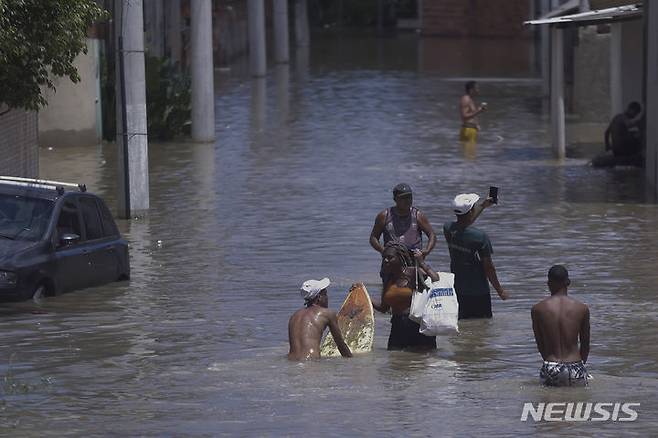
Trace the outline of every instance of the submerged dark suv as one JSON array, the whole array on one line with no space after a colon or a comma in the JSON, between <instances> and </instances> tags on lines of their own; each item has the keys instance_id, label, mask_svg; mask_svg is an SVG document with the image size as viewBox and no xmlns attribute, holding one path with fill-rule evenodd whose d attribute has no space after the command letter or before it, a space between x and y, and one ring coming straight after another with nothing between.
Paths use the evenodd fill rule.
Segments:
<instances>
[{"instance_id":1,"label":"submerged dark suv","mask_svg":"<svg viewBox=\"0 0 658 438\"><path fill-rule=\"evenodd\" d=\"M0 176L0 301L11 301L29 299L37 295L54 295L64 292L130 278L128 244L121 236L107 207L101 198L86 191L86 186L50 181Z\"/></svg>"}]
</instances>

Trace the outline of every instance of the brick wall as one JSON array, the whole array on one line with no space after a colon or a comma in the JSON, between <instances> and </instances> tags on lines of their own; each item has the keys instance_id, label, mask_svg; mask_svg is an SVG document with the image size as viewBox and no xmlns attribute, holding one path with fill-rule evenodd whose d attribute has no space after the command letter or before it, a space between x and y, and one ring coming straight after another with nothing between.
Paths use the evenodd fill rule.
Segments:
<instances>
[{"instance_id":1,"label":"brick wall","mask_svg":"<svg viewBox=\"0 0 658 438\"><path fill-rule=\"evenodd\" d=\"M0 116L0 175L4 175L24 177L38 177L38 124L37 113L20 110L13 110ZM0 112L4 111L4 106L0 105Z\"/></svg>"},{"instance_id":2,"label":"brick wall","mask_svg":"<svg viewBox=\"0 0 658 438\"><path fill-rule=\"evenodd\" d=\"M530 18L530 0L424 0L422 4L422 34L428 36L471 37L520 38L531 38L531 32L523 26L523 21Z\"/></svg>"},{"instance_id":3,"label":"brick wall","mask_svg":"<svg viewBox=\"0 0 658 438\"><path fill-rule=\"evenodd\" d=\"M214 63L217 65L226 65L238 57L247 53L248 46L247 6L245 1L236 1L222 0L213 3L213 31ZM266 6L266 14L271 10Z\"/></svg>"}]
</instances>

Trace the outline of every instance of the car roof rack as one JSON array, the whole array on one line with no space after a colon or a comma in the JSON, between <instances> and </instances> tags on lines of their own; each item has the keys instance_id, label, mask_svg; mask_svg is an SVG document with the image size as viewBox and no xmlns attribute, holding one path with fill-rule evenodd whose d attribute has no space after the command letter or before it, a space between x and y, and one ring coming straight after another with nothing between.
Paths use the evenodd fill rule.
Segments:
<instances>
[{"instance_id":1,"label":"car roof rack","mask_svg":"<svg viewBox=\"0 0 658 438\"><path fill-rule=\"evenodd\" d=\"M78 184L39 179L8 176L0 176L0 182L5 182L10 184L26 186L35 186L39 188L51 189L55 189L58 193L62 194L66 188L73 188L78 190L81 192L86 192L86 184Z\"/></svg>"}]
</instances>

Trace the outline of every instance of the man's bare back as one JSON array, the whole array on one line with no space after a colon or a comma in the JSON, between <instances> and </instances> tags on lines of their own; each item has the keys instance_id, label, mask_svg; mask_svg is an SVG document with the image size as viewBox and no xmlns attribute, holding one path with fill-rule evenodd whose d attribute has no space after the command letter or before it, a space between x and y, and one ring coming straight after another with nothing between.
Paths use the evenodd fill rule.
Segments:
<instances>
[{"instance_id":1,"label":"man's bare back","mask_svg":"<svg viewBox=\"0 0 658 438\"><path fill-rule=\"evenodd\" d=\"M320 358L320 344L324 330L328 327L342 356L351 357L351 351L344 341L340 330L335 312L327 308L328 304L327 287L330 281L326 278L320 281L310 280L304 283L302 287L302 295L305 299L306 307L296 311L289 320L289 339L290 349L288 355L288 359L297 361Z\"/></svg>"},{"instance_id":2,"label":"man's bare back","mask_svg":"<svg viewBox=\"0 0 658 438\"><path fill-rule=\"evenodd\" d=\"M289 320L289 333L290 351L287 357L291 360L302 360L320 357L320 344L323 333L327 326L330 325L330 320L336 318L335 312L316 305L296 311Z\"/></svg>"},{"instance_id":3,"label":"man's bare back","mask_svg":"<svg viewBox=\"0 0 658 438\"><path fill-rule=\"evenodd\" d=\"M539 374L542 383L549 386L586 386L588 375L585 366L589 354L590 336L589 310L586 305L568 296L567 290L570 283L568 273L565 267L560 265L554 265L548 272L548 287L552 295L533 306L531 313L534 334L538 349L544 361Z\"/></svg>"},{"instance_id":4,"label":"man's bare back","mask_svg":"<svg viewBox=\"0 0 658 438\"><path fill-rule=\"evenodd\" d=\"M545 361L566 362L576 362L582 360L586 362L589 349L582 351L579 345L579 336L582 346L585 335L589 341L589 310L586 305L568 296L554 295L533 306L532 311L533 327L539 351Z\"/></svg>"}]
</instances>

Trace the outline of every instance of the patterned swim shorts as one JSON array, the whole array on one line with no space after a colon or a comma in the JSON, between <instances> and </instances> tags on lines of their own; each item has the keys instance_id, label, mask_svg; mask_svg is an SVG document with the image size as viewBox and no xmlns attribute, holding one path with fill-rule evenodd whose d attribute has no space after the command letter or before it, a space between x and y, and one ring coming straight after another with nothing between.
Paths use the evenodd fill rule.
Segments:
<instances>
[{"instance_id":1,"label":"patterned swim shorts","mask_svg":"<svg viewBox=\"0 0 658 438\"><path fill-rule=\"evenodd\" d=\"M540 371L540 379L541 383L547 386L587 386L588 373L582 361L568 363L564 363L548 361L545 361Z\"/></svg>"}]
</instances>

